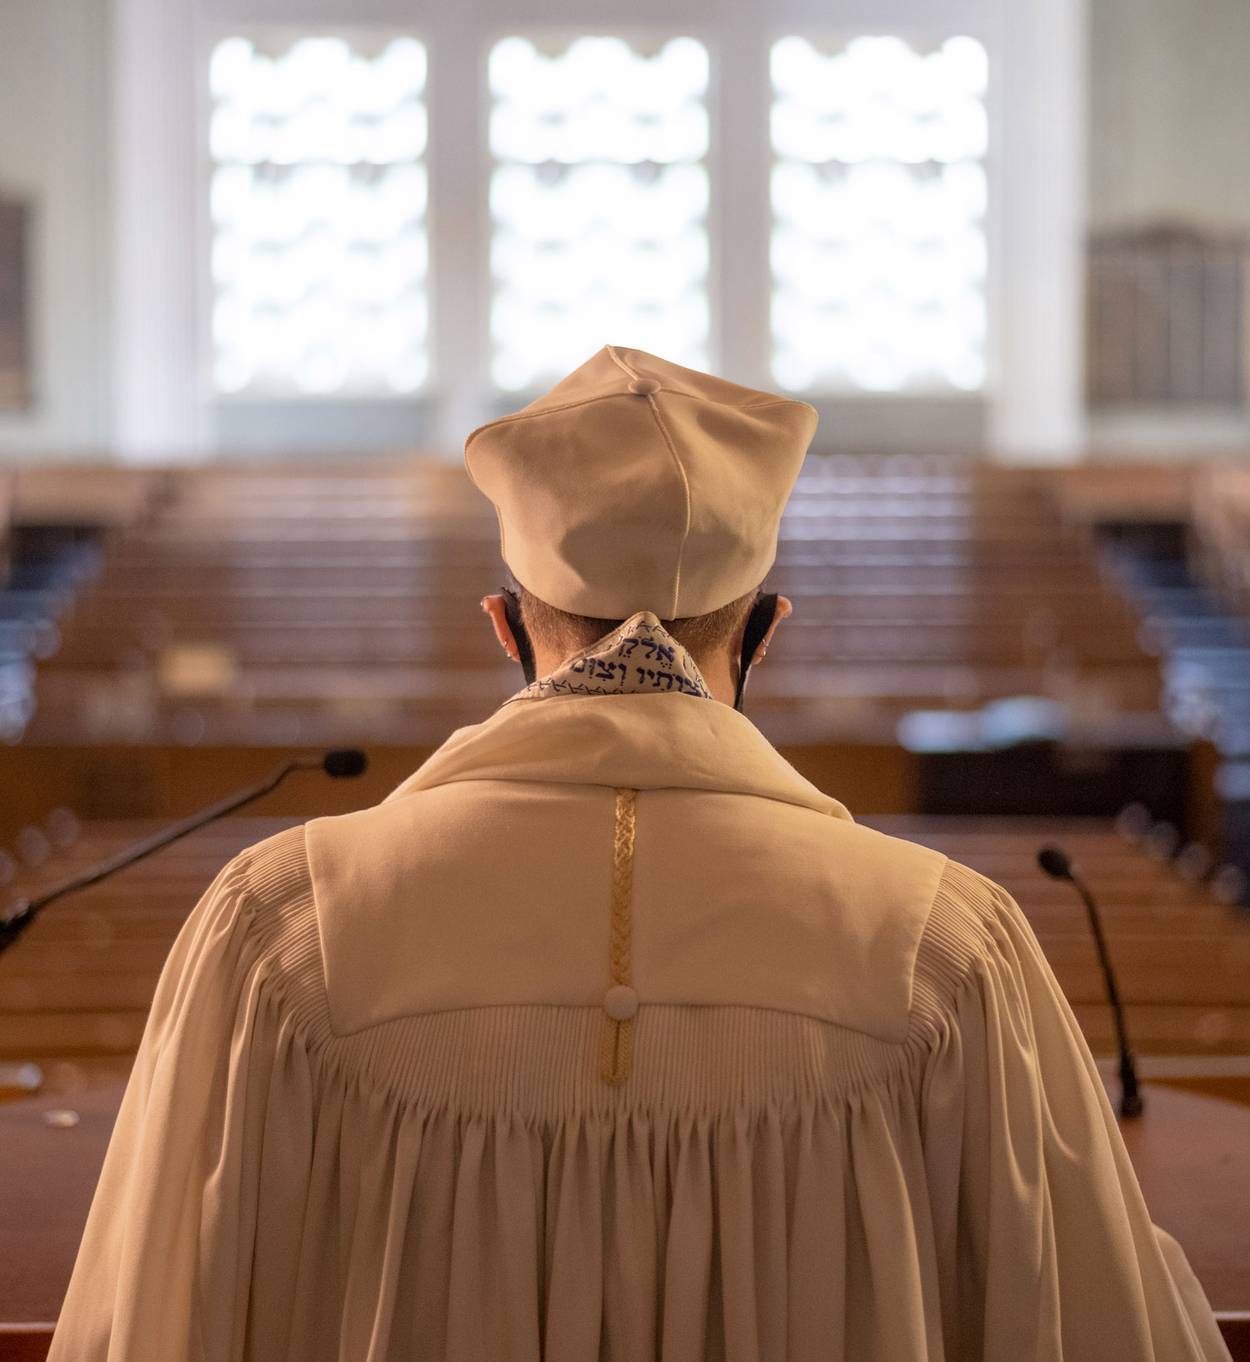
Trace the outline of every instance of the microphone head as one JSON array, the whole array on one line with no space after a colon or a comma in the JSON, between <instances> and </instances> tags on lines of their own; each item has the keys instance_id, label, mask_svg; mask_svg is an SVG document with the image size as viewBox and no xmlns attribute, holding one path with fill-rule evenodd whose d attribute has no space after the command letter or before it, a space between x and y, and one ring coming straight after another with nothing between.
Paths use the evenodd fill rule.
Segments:
<instances>
[{"instance_id":1,"label":"microphone head","mask_svg":"<svg viewBox=\"0 0 1250 1362\"><path fill-rule=\"evenodd\" d=\"M351 778L359 776L367 769L368 761L366 754L358 749L336 749L326 753L321 764L325 773L334 778Z\"/></svg>"},{"instance_id":2,"label":"microphone head","mask_svg":"<svg viewBox=\"0 0 1250 1362\"><path fill-rule=\"evenodd\" d=\"M1054 845L1048 845L1039 850L1037 860L1039 867L1049 876L1056 879L1065 880L1071 879L1072 875L1071 863L1067 854L1060 848Z\"/></svg>"}]
</instances>

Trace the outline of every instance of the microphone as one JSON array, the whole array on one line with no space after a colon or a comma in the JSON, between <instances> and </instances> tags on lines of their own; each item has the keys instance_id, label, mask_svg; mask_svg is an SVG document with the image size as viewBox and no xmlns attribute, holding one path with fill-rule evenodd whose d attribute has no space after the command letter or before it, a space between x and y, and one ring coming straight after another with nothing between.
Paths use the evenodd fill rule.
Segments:
<instances>
[{"instance_id":1,"label":"microphone","mask_svg":"<svg viewBox=\"0 0 1250 1362\"><path fill-rule=\"evenodd\" d=\"M0 953L10 947L44 907L67 894L97 883L179 839L269 793L296 770L318 769L332 778L354 778L364 773L368 764L366 753L356 749L334 749L318 757L301 757L284 763L262 782L230 795L135 844L131 847L34 897L17 899L0 917Z\"/></svg>"},{"instance_id":2,"label":"microphone","mask_svg":"<svg viewBox=\"0 0 1250 1362\"><path fill-rule=\"evenodd\" d=\"M1128 1042L1124 1015L1096 904L1091 893L1077 874L1068 855L1058 846L1051 844L1040 849L1037 856L1037 864L1049 877L1072 883L1085 904L1096 944L1115 1023L1119 1052L1119 1071L1121 1086L1120 1116L1126 1118L1140 1115L1145 1105L1139 1089L1134 1058Z\"/></svg>"},{"instance_id":3,"label":"microphone","mask_svg":"<svg viewBox=\"0 0 1250 1362\"><path fill-rule=\"evenodd\" d=\"M353 778L363 774L367 768L368 760L365 753L357 749L335 749L326 753L320 764L325 773L333 778Z\"/></svg>"}]
</instances>

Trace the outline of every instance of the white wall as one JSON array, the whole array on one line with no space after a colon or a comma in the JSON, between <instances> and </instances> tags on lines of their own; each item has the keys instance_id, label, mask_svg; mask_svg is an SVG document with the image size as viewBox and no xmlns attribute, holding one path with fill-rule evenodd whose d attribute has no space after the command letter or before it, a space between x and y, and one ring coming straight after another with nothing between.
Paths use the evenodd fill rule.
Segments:
<instances>
[{"instance_id":1,"label":"white wall","mask_svg":"<svg viewBox=\"0 0 1250 1362\"><path fill-rule=\"evenodd\" d=\"M32 195L36 203L33 316L37 404L28 414L0 414L0 458L71 456L114 448L121 416L111 398L119 355L113 339L120 320L110 301L118 251L112 231L116 194L109 163L115 112L109 84L115 10L132 0L0 0L0 185ZM1189 212L1214 221L1250 221L1250 0L1089 0L1089 216L1102 223L1159 212ZM449 369L462 377L456 393L444 393L444 414L435 426L427 404L401 404L373 410L366 422L353 407L237 407L212 413L209 433L238 454L320 436L328 448L353 443L387 447L435 436L451 450L455 431L469 428L475 400L469 386L480 358L474 331L483 314L481 297L442 297L435 306L461 310L470 322L450 335ZM354 21L414 23L460 54L460 74L442 67L442 80L463 80L473 53L463 36L492 11L522 23L527 5L509 0L467 0L429 5L409 0L232 0L159 0L161 7L196 19L183 30L202 37L218 25L258 20L328 22L348 11ZM988 425L984 401L941 403L865 399L840 405L821 425L828 447L967 447L979 444ZM464 257L480 250L460 148L445 149L440 173L457 197L431 209L435 245ZM807 0L773 0L772 13L789 23L837 13L881 29L930 8L915 0L842 0L835 5ZM715 0L684 0L687 10L732 39L750 5ZM726 374L753 383L751 346L730 343L723 358ZM619 3L583 0L575 6L588 22L620 22ZM673 9L661 0L641 0L629 15L636 23ZM144 369L131 364L130 409L142 415ZM572 0L528 0L536 14L573 7ZM750 243L738 237L724 267L739 269Z\"/></svg>"},{"instance_id":2,"label":"white wall","mask_svg":"<svg viewBox=\"0 0 1250 1362\"><path fill-rule=\"evenodd\" d=\"M1109 224L1159 214L1192 216L1215 223L1250 223L1250 2L1246 0L1091 0L1091 166L1088 215L1094 224Z\"/></svg>"},{"instance_id":3,"label":"white wall","mask_svg":"<svg viewBox=\"0 0 1250 1362\"><path fill-rule=\"evenodd\" d=\"M112 249L109 264L113 288L112 413L111 445L122 458L133 463L188 455L205 447L198 336L204 301L197 288L205 244L198 233L197 208L203 188L200 172L197 108L203 77L194 55L195 7L186 0L113 0L104 58L110 73L112 95L108 155Z\"/></svg>"},{"instance_id":4,"label":"white wall","mask_svg":"<svg viewBox=\"0 0 1250 1362\"><path fill-rule=\"evenodd\" d=\"M108 85L104 57L108 10L106 0L0 0L0 188L33 201L31 326L35 390L34 406L23 412L0 411L0 459L36 451L44 458L69 457L100 451L109 443L109 228L107 210Z\"/></svg>"},{"instance_id":5,"label":"white wall","mask_svg":"<svg viewBox=\"0 0 1250 1362\"><path fill-rule=\"evenodd\" d=\"M1090 92L1091 128L1088 219L1091 226L1111 226L1173 216L1216 226L1250 226L1250 0L1091 0ZM1113 408L1093 413L1089 429L1091 458L1112 459L1134 451L1177 458L1223 456L1245 459L1250 448L1250 411L1203 406Z\"/></svg>"},{"instance_id":6,"label":"white wall","mask_svg":"<svg viewBox=\"0 0 1250 1362\"><path fill-rule=\"evenodd\" d=\"M996 460L1026 464L1079 462L1086 443L1083 365L1085 176L1088 138L1085 75L1087 56L1088 0L1040 0L1031 4L1009 2L1003 9L997 53L999 93L990 110L997 159L990 169L991 194L996 194L998 220L989 242L998 263L990 275L991 373L989 449Z\"/></svg>"}]
</instances>

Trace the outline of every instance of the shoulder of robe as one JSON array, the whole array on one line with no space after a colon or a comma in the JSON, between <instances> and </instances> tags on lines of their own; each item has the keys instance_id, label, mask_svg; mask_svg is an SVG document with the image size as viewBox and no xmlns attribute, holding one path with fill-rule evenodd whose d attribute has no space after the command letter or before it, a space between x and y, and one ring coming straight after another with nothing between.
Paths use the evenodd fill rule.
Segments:
<instances>
[{"instance_id":1,"label":"shoulder of robe","mask_svg":"<svg viewBox=\"0 0 1250 1362\"><path fill-rule=\"evenodd\" d=\"M243 848L226 867L226 873L241 885L250 903L256 908L289 904L294 899L310 899L311 883L306 846L305 824L288 828Z\"/></svg>"},{"instance_id":2,"label":"shoulder of robe","mask_svg":"<svg viewBox=\"0 0 1250 1362\"><path fill-rule=\"evenodd\" d=\"M304 825L295 825L241 849L222 869L206 894L237 900L240 927L262 957L277 956L282 962L283 973L308 973L310 987L315 987L320 971L319 952L308 949L317 939L316 905L309 866Z\"/></svg>"},{"instance_id":3,"label":"shoulder of robe","mask_svg":"<svg viewBox=\"0 0 1250 1362\"><path fill-rule=\"evenodd\" d=\"M329 1036L328 1005L317 909L307 851L306 824L297 824L241 849L222 870L211 892L236 898L240 928L249 944L240 961L240 968L261 970L265 977L275 982L284 1007L308 1034L323 1037Z\"/></svg>"},{"instance_id":4,"label":"shoulder of robe","mask_svg":"<svg viewBox=\"0 0 1250 1362\"><path fill-rule=\"evenodd\" d=\"M837 821L832 838L840 873L853 866L855 874L880 886L880 900L897 932L909 934L910 968L907 1034L909 1045L923 1045L953 1013L958 994L976 971L997 949L1001 933L996 929L1005 914L1024 918L1008 891L995 881L967 865L922 845L851 822Z\"/></svg>"},{"instance_id":5,"label":"shoulder of robe","mask_svg":"<svg viewBox=\"0 0 1250 1362\"><path fill-rule=\"evenodd\" d=\"M913 1029L918 1032L930 1031L952 1013L957 996L980 965L999 949L1000 933L996 927L1008 914L1023 922L1023 914L1008 891L1002 885L965 864L948 858L937 886L917 953L913 993Z\"/></svg>"},{"instance_id":6,"label":"shoulder of robe","mask_svg":"<svg viewBox=\"0 0 1250 1362\"><path fill-rule=\"evenodd\" d=\"M802 905L815 893L830 906L835 934L828 937L839 966L831 1014L844 1014L853 1028L901 1044L914 1032L913 1010L931 1011L935 980L957 971L976 937L974 871L948 872L948 857L928 847L810 809L776 800L771 834L788 853L760 865L779 903ZM523 832L497 816L496 800L474 781L437 786L348 814L313 819L305 825L308 862L324 954L331 1009L343 1029L352 1029L368 966L393 956L397 921L394 905L410 898L415 884L435 898L444 884L479 883L496 895L502 882L513 893L525 895L529 860L549 853L531 849ZM508 837L508 856L479 856L481 840ZM739 814L747 836L760 815L752 796ZM822 986L798 965L793 973L819 998ZM466 855L466 838L473 843L473 854Z\"/></svg>"}]
</instances>

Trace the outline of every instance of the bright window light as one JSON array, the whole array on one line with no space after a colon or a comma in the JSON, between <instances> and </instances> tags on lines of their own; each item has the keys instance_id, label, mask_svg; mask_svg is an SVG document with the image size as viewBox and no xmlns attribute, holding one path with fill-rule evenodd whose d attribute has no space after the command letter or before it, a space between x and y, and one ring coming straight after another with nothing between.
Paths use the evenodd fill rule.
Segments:
<instances>
[{"instance_id":1,"label":"bright window light","mask_svg":"<svg viewBox=\"0 0 1250 1362\"><path fill-rule=\"evenodd\" d=\"M213 48L210 67L211 113L212 330L214 387L221 394L382 396L412 393L424 385L427 373L426 50L407 35L357 45L341 37L303 36L271 45L241 35L224 39Z\"/></svg>"},{"instance_id":2,"label":"bright window light","mask_svg":"<svg viewBox=\"0 0 1250 1362\"><path fill-rule=\"evenodd\" d=\"M556 50L543 50L527 37L512 36L495 43L489 57L492 233L491 374L497 387L511 392L540 386L569 372L607 342L641 348L696 368L708 365L708 176L707 51L701 43L679 36L646 51L616 37L583 36Z\"/></svg>"},{"instance_id":3,"label":"bright window light","mask_svg":"<svg viewBox=\"0 0 1250 1362\"><path fill-rule=\"evenodd\" d=\"M894 36L861 36L841 47L821 46L804 37L787 36L771 47L772 107L771 240L773 377L788 390L978 390L985 380L987 50L974 38L956 35L930 51L918 51Z\"/></svg>"}]
</instances>

